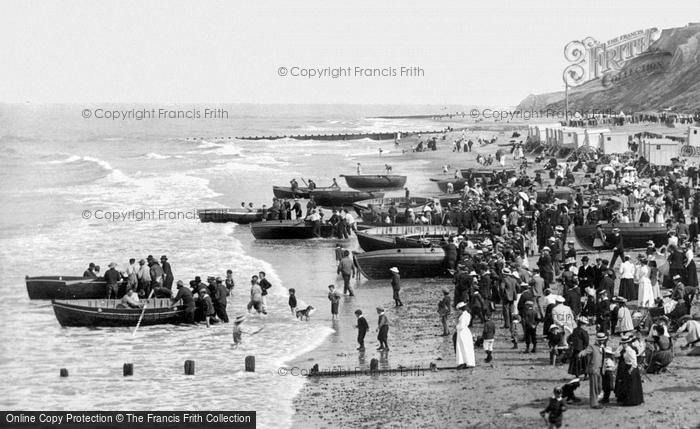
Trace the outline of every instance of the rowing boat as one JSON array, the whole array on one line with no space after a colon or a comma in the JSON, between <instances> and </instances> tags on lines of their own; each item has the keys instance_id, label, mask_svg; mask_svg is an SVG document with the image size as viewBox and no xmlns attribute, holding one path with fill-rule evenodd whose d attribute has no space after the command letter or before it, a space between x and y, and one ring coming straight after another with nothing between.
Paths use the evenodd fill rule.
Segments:
<instances>
[{"instance_id":1,"label":"rowing boat","mask_svg":"<svg viewBox=\"0 0 700 429\"><path fill-rule=\"evenodd\" d=\"M246 224L261 221L263 216L262 209L251 210L246 208L216 208L214 209L201 209L197 211L198 216L201 222L212 222L217 223L234 222L240 224Z\"/></svg>"},{"instance_id":2,"label":"rowing boat","mask_svg":"<svg viewBox=\"0 0 700 429\"><path fill-rule=\"evenodd\" d=\"M359 245L365 251L385 250L397 248L396 241L397 237L442 236L456 235L458 231L457 227L447 226L419 225L396 225L392 226L386 226L371 228L356 233Z\"/></svg>"},{"instance_id":3,"label":"rowing boat","mask_svg":"<svg viewBox=\"0 0 700 429\"><path fill-rule=\"evenodd\" d=\"M412 278L435 277L442 276L447 273L444 265L445 255L443 249L439 248L424 249L416 248L410 249L394 249L373 251L364 253L354 253L355 260L360 271L364 276L370 279L386 279L391 277L390 268L394 267L398 268L401 278Z\"/></svg>"},{"instance_id":4,"label":"rowing boat","mask_svg":"<svg viewBox=\"0 0 700 429\"><path fill-rule=\"evenodd\" d=\"M171 299L156 298L140 301L145 304L145 309L139 308L125 308L121 305L120 300L53 300L52 305L58 322L65 327L127 327L136 326L142 314L141 326L165 324L175 324L183 321L185 311L182 306L171 308Z\"/></svg>"},{"instance_id":5,"label":"rowing boat","mask_svg":"<svg viewBox=\"0 0 700 429\"><path fill-rule=\"evenodd\" d=\"M316 204L320 206L330 207L349 206L356 202L374 198L383 198L384 193L380 192L348 191L334 190L322 190L316 189L309 192L314 198Z\"/></svg>"},{"instance_id":6,"label":"rowing boat","mask_svg":"<svg viewBox=\"0 0 700 429\"><path fill-rule=\"evenodd\" d=\"M273 195L278 198L288 199L295 198L308 199L310 194L311 189L307 187L300 187L293 191L291 187L273 186ZM313 190L338 190L341 188L335 187L318 187Z\"/></svg>"},{"instance_id":7,"label":"rowing boat","mask_svg":"<svg viewBox=\"0 0 700 429\"><path fill-rule=\"evenodd\" d=\"M462 178L458 178L442 179L431 178L430 181L436 182L439 189L444 193L448 193L448 184L452 183L453 187L452 191L459 191L463 189L466 185L467 179Z\"/></svg>"},{"instance_id":8,"label":"rowing boat","mask_svg":"<svg viewBox=\"0 0 700 429\"><path fill-rule=\"evenodd\" d=\"M312 223L304 220L275 220L271 221L250 223L252 235L257 239L305 239L316 238L314 232ZM320 237L325 238L333 237L333 225L321 224L319 229Z\"/></svg>"},{"instance_id":9,"label":"rowing boat","mask_svg":"<svg viewBox=\"0 0 700 429\"><path fill-rule=\"evenodd\" d=\"M652 240L657 248L667 243L667 228L665 224L661 223L636 223L606 223L601 225L603 231L608 237L612 234L612 230L615 226L620 229L620 233L625 248L645 248L648 246L647 241ZM595 237L596 229L596 225L588 225L574 226L574 232L580 243L585 247L592 250Z\"/></svg>"},{"instance_id":10,"label":"rowing boat","mask_svg":"<svg viewBox=\"0 0 700 429\"><path fill-rule=\"evenodd\" d=\"M26 276L25 279L27 291L30 299L94 299L106 297L106 281L102 278L95 278L71 276L40 276L32 277Z\"/></svg>"},{"instance_id":11,"label":"rowing boat","mask_svg":"<svg viewBox=\"0 0 700 429\"><path fill-rule=\"evenodd\" d=\"M399 175L339 175L345 178L347 184L350 188L363 190L380 189L392 189L405 187L404 186L407 180L407 176Z\"/></svg>"}]
</instances>

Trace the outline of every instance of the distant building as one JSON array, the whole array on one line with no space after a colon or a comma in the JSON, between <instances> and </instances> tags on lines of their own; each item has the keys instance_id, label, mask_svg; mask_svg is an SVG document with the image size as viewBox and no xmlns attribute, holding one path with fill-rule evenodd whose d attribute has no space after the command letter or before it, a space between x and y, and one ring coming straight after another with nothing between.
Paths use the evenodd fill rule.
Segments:
<instances>
[{"instance_id":1,"label":"distant building","mask_svg":"<svg viewBox=\"0 0 700 429\"><path fill-rule=\"evenodd\" d=\"M696 126L690 126L688 130L688 132L686 140L686 144L690 145L691 146L699 147L700 145L700 127Z\"/></svg>"},{"instance_id":2,"label":"distant building","mask_svg":"<svg viewBox=\"0 0 700 429\"><path fill-rule=\"evenodd\" d=\"M625 132L611 132L603 136L602 147L600 148L604 154L621 154L625 152L629 151L629 143L630 139L628 134Z\"/></svg>"},{"instance_id":3,"label":"distant building","mask_svg":"<svg viewBox=\"0 0 700 429\"><path fill-rule=\"evenodd\" d=\"M640 145L639 154L645 158L650 163L656 165L667 166L672 164L671 159L678 157L681 145L680 142L663 138L647 138L642 140Z\"/></svg>"}]
</instances>

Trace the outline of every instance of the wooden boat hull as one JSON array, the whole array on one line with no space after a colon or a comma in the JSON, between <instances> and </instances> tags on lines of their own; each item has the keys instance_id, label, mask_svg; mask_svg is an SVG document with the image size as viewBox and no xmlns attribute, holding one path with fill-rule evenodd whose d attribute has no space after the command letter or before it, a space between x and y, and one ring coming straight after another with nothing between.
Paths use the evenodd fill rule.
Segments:
<instances>
[{"instance_id":1,"label":"wooden boat hull","mask_svg":"<svg viewBox=\"0 0 700 429\"><path fill-rule=\"evenodd\" d=\"M296 198L305 199L309 199L310 194L311 190L307 187L299 187L296 191L292 191L291 187L273 186L273 195L278 198L289 199ZM313 190L316 191L337 191L340 189L337 187L318 187Z\"/></svg>"},{"instance_id":2,"label":"wooden boat hull","mask_svg":"<svg viewBox=\"0 0 700 429\"><path fill-rule=\"evenodd\" d=\"M414 208L426 205L427 204L436 200L433 198L415 196L417 197L411 197L407 199L404 197L393 197L375 198L366 200L362 200L354 203L352 206L358 210L367 210L371 207L375 209L380 209L385 212L394 204L397 209L404 209L409 207Z\"/></svg>"},{"instance_id":3,"label":"wooden boat hull","mask_svg":"<svg viewBox=\"0 0 700 429\"><path fill-rule=\"evenodd\" d=\"M505 172L508 178L513 177L517 174L516 170L512 168L502 167L497 167L493 168L474 169L474 168L461 169L460 172L463 177L467 177L471 174L475 178L491 178L496 177L494 173L498 173Z\"/></svg>"},{"instance_id":4,"label":"wooden boat hull","mask_svg":"<svg viewBox=\"0 0 700 429\"><path fill-rule=\"evenodd\" d=\"M453 178L449 179L429 179L436 183L441 192L446 193L448 192L447 187L448 189L448 183L452 183L453 187L453 191L458 191L463 190L467 182L467 179L459 178Z\"/></svg>"},{"instance_id":5,"label":"wooden boat hull","mask_svg":"<svg viewBox=\"0 0 700 429\"><path fill-rule=\"evenodd\" d=\"M262 210L259 209L251 211L244 209L235 208L233 209L221 208L219 209L202 209L197 211L199 217L201 222L210 222L219 223L234 222L240 224L248 224L254 222L258 222L262 220Z\"/></svg>"},{"instance_id":6,"label":"wooden boat hull","mask_svg":"<svg viewBox=\"0 0 700 429\"><path fill-rule=\"evenodd\" d=\"M390 268L397 267L402 278L418 278L442 276L447 274L445 266L445 252L440 248L434 248L430 249L399 249L381 250L363 253L354 253L355 259L361 273L366 277L370 279L387 279L391 277Z\"/></svg>"},{"instance_id":7,"label":"wooden boat hull","mask_svg":"<svg viewBox=\"0 0 700 429\"><path fill-rule=\"evenodd\" d=\"M656 248L667 244L667 229L665 224L659 223L647 223L643 224L637 223L623 223L613 224L607 223L602 225L602 229L607 236L611 235L614 227L620 228L620 233L623 239L624 248L646 248L648 239L654 241ZM575 234L579 242L586 248L593 249L593 244L595 237L596 225L583 225L574 227Z\"/></svg>"},{"instance_id":8,"label":"wooden boat hull","mask_svg":"<svg viewBox=\"0 0 700 429\"><path fill-rule=\"evenodd\" d=\"M151 299L141 301L148 304L145 310L138 308L117 308L118 300L79 300L75 301L53 300L52 305L58 322L65 327L135 327L143 312L143 317L141 321L142 326L165 324L173 324L182 323L184 316L184 311L182 307L171 308L169 299Z\"/></svg>"},{"instance_id":9,"label":"wooden boat hull","mask_svg":"<svg viewBox=\"0 0 700 429\"><path fill-rule=\"evenodd\" d=\"M273 186L273 195L278 198L286 198L284 199L294 198L309 199L309 192L308 188L298 188L294 193L290 187Z\"/></svg>"},{"instance_id":10,"label":"wooden boat hull","mask_svg":"<svg viewBox=\"0 0 700 429\"><path fill-rule=\"evenodd\" d=\"M97 299L106 297L106 283L102 277L97 279L71 276L41 276L37 277L25 277L27 291L30 299Z\"/></svg>"},{"instance_id":11,"label":"wooden boat hull","mask_svg":"<svg viewBox=\"0 0 700 429\"><path fill-rule=\"evenodd\" d=\"M391 249L395 248L395 236L375 235L369 234L365 232L356 232L358 243L362 249L366 252Z\"/></svg>"},{"instance_id":12,"label":"wooden boat hull","mask_svg":"<svg viewBox=\"0 0 700 429\"><path fill-rule=\"evenodd\" d=\"M458 193L454 193L452 194L444 194L440 195L437 197L442 207L447 207L449 203L450 204L455 205L459 203L462 199L462 194Z\"/></svg>"},{"instance_id":13,"label":"wooden boat hull","mask_svg":"<svg viewBox=\"0 0 700 429\"><path fill-rule=\"evenodd\" d=\"M391 189L404 187L407 180L407 176L397 175L340 175L344 177L347 184L350 188L357 189Z\"/></svg>"},{"instance_id":14,"label":"wooden boat hull","mask_svg":"<svg viewBox=\"0 0 700 429\"><path fill-rule=\"evenodd\" d=\"M294 220L279 220L275 221L257 222L251 224L251 232L256 239L272 239L276 240L283 239L305 239L318 238L314 235L313 226L310 222ZM320 228L320 234L322 238L328 238L333 236L333 227L330 225L322 224Z\"/></svg>"},{"instance_id":15,"label":"wooden boat hull","mask_svg":"<svg viewBox=\"0 0 700 429\"><path fill-rule=\"evenodd\" d=\"M334 190L332 191L320 190L314 190L309 193L314 196L314 199L317 205L329 207L350 206L354 203L364 200L375 198L383 198L384 193L380 192L347 191Z\"/></svg>"},{"instance_id":16,"label":"wooden boat hull","mask_svg":"<svg viewBox=\"0 0 700 429\"><path fill-rule=\"evenodd\" d=\"M575 190L569 187L563 186L559 186L557 187L552 187L554 194L554 198L559 199L565 200L571 195L575 195ZM536 188L537 196L537 201L544 201L546 197L546 193L547 189L546 187L542 188Z\"/></svg>"}]
</instances>

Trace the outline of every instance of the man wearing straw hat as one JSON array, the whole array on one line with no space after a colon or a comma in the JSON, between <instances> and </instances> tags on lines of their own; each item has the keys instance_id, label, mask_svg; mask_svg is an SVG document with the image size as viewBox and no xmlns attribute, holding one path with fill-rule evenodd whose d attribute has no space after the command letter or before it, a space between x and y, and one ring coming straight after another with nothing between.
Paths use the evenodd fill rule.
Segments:
<instances>
[{"instance_id":1,"label":"man wearing straw hat","mask_svg":"<svg viewBox=\"0 0 700 429\"><path fill-rule=\"evenodd\" d=\"M115 262L111 262L108 267L110 268L105 272L104 276L107 286L107 299L111 299L112 295L116 298L118 297L118 284L122 277L120 273L116 269L117 265Z\"/></svg>"},{"instance_id":2,"label":"man wearing straw hat","mask_svg":"<svg viewBox=\"0 0 700 429\"><path fill-rule=\"evenodd\" d=\"M401 288L399 271L397 267L391 267L390 270L392 278L391 283L392 288L393 292L393 298L395 302L395 306L398 307L403 306L400 297L400 288Z\"/></svg>"},{"instance_id":3,"label":"man wearing straw hat","mask_svg":"<svg viewBox=\"0 0 700 429\"><path fill-rule=\"evenodd\" d=\"M595 340L595 344L589 346L578 355L581 357L588 357L588 363L586 369L586 373L589 379L589 395L590 407L596 409L602 408L597 401L602 393L602 380L604 357L602 352L608 337L605 333L597 333Z\"/></svg>"}]
</instances>

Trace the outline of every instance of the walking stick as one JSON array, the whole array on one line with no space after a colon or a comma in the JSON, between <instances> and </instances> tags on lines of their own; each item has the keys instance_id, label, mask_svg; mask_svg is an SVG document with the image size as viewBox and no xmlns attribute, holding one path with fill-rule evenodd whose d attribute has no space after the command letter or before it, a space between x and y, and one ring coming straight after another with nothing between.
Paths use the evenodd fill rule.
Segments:
<instances>
[{"instance_id":1,"label":"walking stick","mask_svg":"<svg viewBox=\"0 0 700 429\"><path fill-rule=\"evenodd\" d=\"M132 338L136 333L141 323L145 313L146 308L148 304L148 300L150 300L154 293L154 289L152 289L145 303L138 321L136 326L133 332L132 333Z\"/></svg>"}]
</instances>

